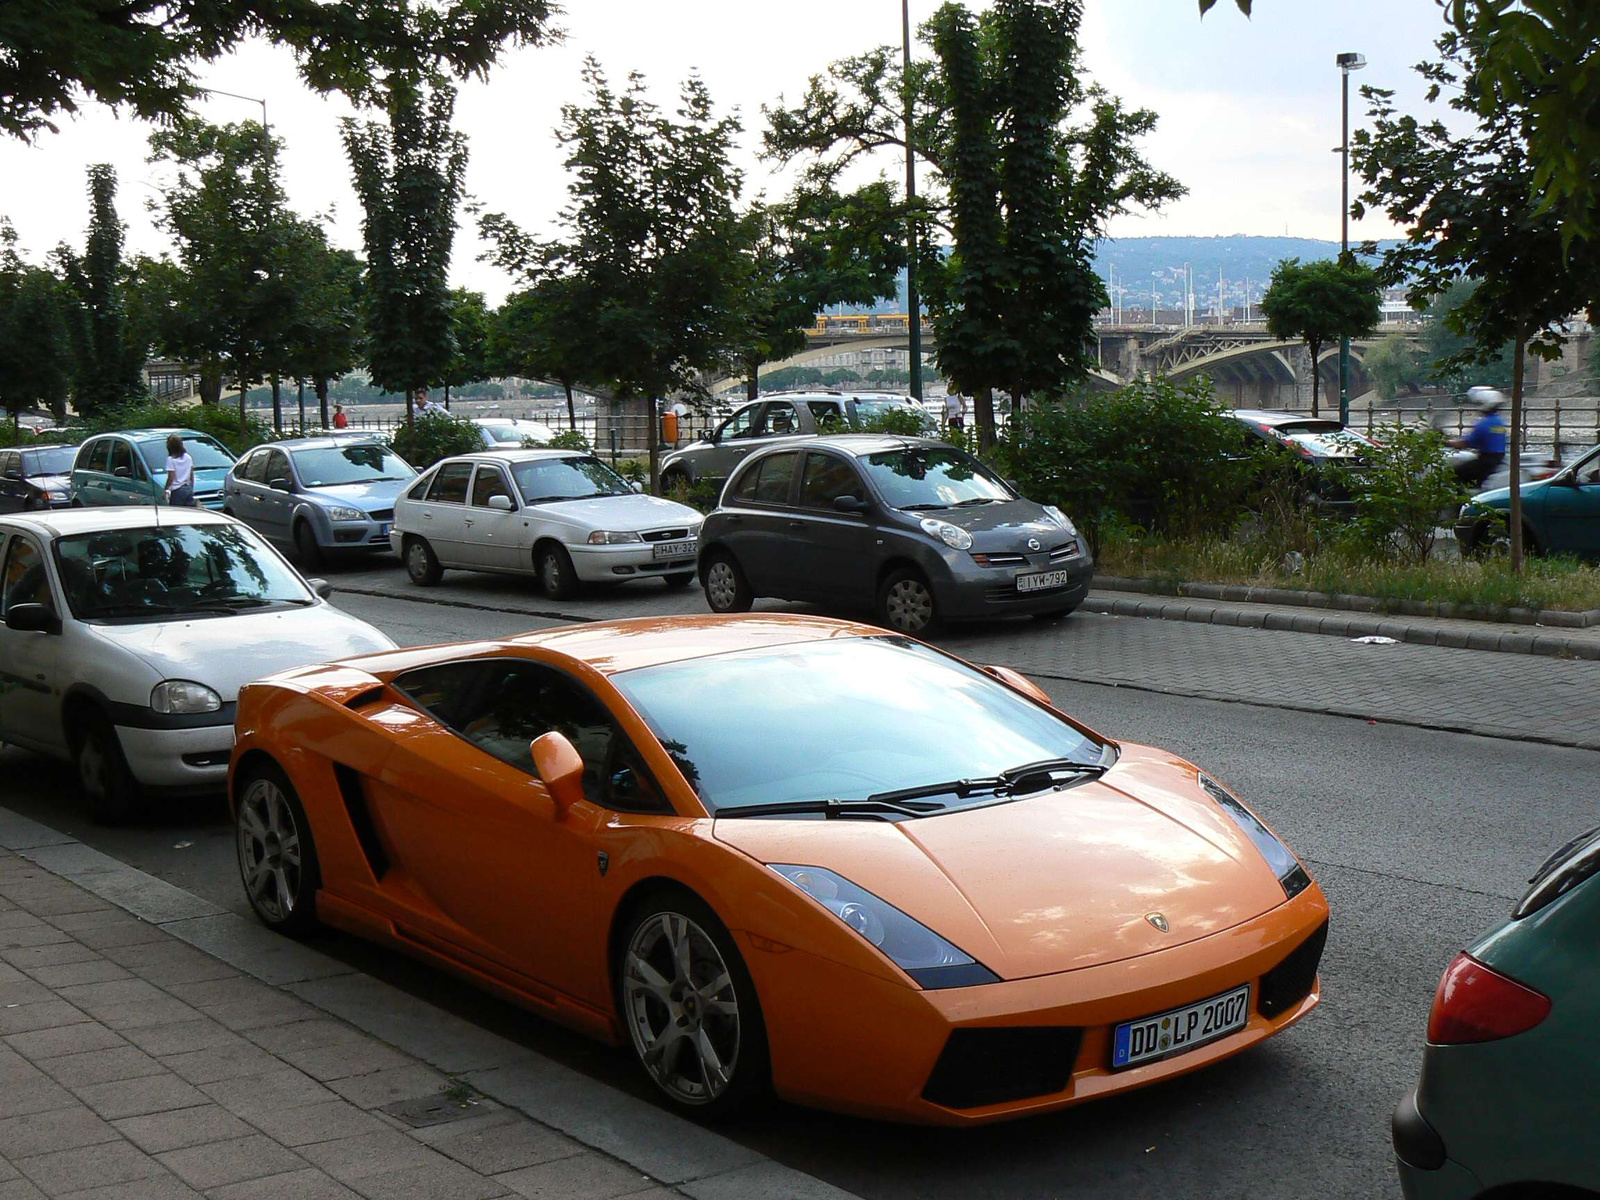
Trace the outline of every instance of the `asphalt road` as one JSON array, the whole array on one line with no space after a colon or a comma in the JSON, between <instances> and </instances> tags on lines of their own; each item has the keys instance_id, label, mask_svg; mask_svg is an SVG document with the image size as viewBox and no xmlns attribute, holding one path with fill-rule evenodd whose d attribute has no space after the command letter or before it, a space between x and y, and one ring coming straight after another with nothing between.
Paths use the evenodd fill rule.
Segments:
<instances>
[{"instance_id":1,"label":"asphalt road","mask_svg":"<svg viewBox=\"0 0 1600 1200\"><path fill-rule=\"evenodd\" d=\"M1415 1076L1426 1014L1439 973L1458 948L1504 916L1543 854L1595 820L1598 754L1271 708L1255 695L1247 705L1043 678L1054 700L1113 736L1159 744L1201 763L1242 793L1301 852L1334 906L1322 1006L1288 1034L1215 1068L1129 1096L1019 1123L961 1132L910 1129L782 1107L733 1129L732 1134L768 1155L873 1200L1082 1197L1357 1197L1397 1195L1387 1141L1388 1114ZM221 801L180 805L132 829L102 829L87 822L73 797L69 771L14 750L0 751L3 803L176 884L244 912ZM460 584L406 599L343 593L338 602L406 644L497 635L560 622L531 587L460 576ZM648 1095L624 1055L583 1041L384 950L328 934L319 948L628 1091ZM1109 618L1076 617L1055 628L1019 623L989 628L980 639L989 658L1009 643L1020 661L1044 638L1075 638L1087 647L1113 627ZM695 608L695 597L650 588L578 603L574 616ZM334 577L345 588L365 587L381 573L363 570ZM1183 663L1174 662L1172 690L1182 691ZM1437 658L1437 670L1468 659Z\"/></svg>"}]
</instances>

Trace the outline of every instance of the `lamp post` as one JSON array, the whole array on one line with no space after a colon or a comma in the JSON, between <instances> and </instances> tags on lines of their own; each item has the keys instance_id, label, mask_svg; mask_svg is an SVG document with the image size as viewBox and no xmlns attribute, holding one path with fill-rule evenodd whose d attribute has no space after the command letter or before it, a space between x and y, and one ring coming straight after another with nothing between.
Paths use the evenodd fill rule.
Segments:
<instances>
[{"instance_id":1,"label":"lamp post","mask_svg":"<svg viewBox=\"0 0 1600 1200\"><path fill-rule=\"evenodd\" d=\"M1349 218L1348 181L1349 149L1349 79L1351 72L1362 69L1367 62L1361 53L1347 52L1337 55L1336 62L1341 72L1342 92L1341 179L1341 264L1348 253L1348 222ZM1348 336L1341 336L1339 352L1339 417L1341 424L1349 424L1350 340ZM1318 368L1312 363L1313 372Z\"/></svg>"},{"instance_id":2,"label":"lamp post","mask_svg":"<svg viewBox=\"0 0 1600 1200\"><path fill-rule=\"evenodd\" d=\"M251 97L212 88L199 88L200 93L207 95L217 95L246 101L260 105L262 110L262 124L264 130L269 130L267 111L267 101L262 98Z\"/></svg>"},{"instance_id":3,"label":"lamp post","mask_svg":"<svg viewBox=\"0 0 1600 1200\"><path fill-rule=\"evenodd\" d=\"M907 285L909 384L912 398L920 403L922 397L920 300L917 282L917 231L915 218L911 211L916 198L915 163L913 144L913 99L910 76L911 62L911 26L909 14L909 0L902 0L903 48L903 108L906 160L907 234Z\"/></svg>"}]
</instances>

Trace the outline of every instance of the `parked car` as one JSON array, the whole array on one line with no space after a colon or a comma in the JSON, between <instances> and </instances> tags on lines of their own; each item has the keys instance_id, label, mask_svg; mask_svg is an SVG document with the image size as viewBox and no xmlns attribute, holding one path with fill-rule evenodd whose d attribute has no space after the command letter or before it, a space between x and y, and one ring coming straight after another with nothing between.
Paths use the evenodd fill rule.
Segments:
<instances>
[{"instance_id":1,"label":"parked car","mask_svg":"<svg viewBox=\"0 0 1600 1200\"><path fill-rule=\"evenodd\" d=\"M891 393L794 392L770 394L737 409L705 439L694 442L663 457L660 476L664 489L704 481L719 482L728 478L743 459L755 451L784 440L818 435L897 408L915 415L927 433L937 432L937 422L908 397Z\"/></svg>"},{"instance_id":2,"label":"parked car","mask_svg":"<svg viewBox=\"0 0 1600 1200\"><path fill-rule=\"evenodd\" d=\"M1596 446L1567 467L1541 480L1526 480L1520 485L1524 541L1530 553L1573 556L1591 560L1600 559L1600 446ZM1489 553L1505 545L1510 503L1508 486L1477 494L1462 506L1454 529L1463 554L1473 555Z\"/></svg>"},{"instance_id":3,"label":"parked car","mask_svg":"<svg viewBox=\"0 0 1600 1200\"><path fill-rule=\"evenodd\" d=\"M194 499L198 507L220 510L223 506L223 482L235 463L235 456L213 438L191 429L164 428L116 432L90 438L78 448L71 475L74 506L137 505L162 504L168 435L179 434L194 462Z\"/></svg>"},{"instance_id":4,"label":"parked car","mask_svg":"<svg viewBox=\"0 0 1600 1200\"><path fill-rule=\"evenodd\" d=\"M71 473L76 453L76 446L52 444L0 450L0 512L30 511L69 506L72 497Z\"/></svg>"},{"instance_id":5,"label":"parked car","mask_svg":"<svg viewBox=\"0 0 1600 1200\"><path fill-rule=\"evenodd\" d=\"M940 620L1022 613L1056 618L1071 612L1085 598L1093 568L1087 544L1063 512L1028 501L967 452L933 440L874 435L831 435L796 446L772 446L751 457L730 481L702 529L698 573L713 612L746 612L755 598L765 596L874 609L883 625L912 635L926 632Z\"/></svg>"},{"instance_id":6,"label":"parked car","mask_svg":"<svg viewBox=\"0 0 1600 1200\"><path fill-rule=\"evenodd\" d=\"M1223 415L1239 422L1257 439L1282 449L1307 469L1307 480L1311 496L1322 504L1337 508L1347 508L1352 502L1348 489L1328 468L1333 467L1358 471L1365 465L1365 454L1376 445L1369 437L1335 420L1309 417L1305 414L1262 410L1240 409L1225 411Z\"/></svg>"},{"instance_id":7,"label":"parked car","mask_svg":"<svg viewBox=\"0 0 1600 1200\"><path fill-rule=\"evenodd\" d=\"M486 449L523 449L528 439L543 445L548 444L557 432L544 423L518 418L482 417L473 419L473 423L479 427Z\"/></svg>"},{"instance_id":8,"label":"parked car","mask_svg":"<svg viewBox=\"0 0 1600 1200\"><path fill-rule=\"evenodd\" d=\"M1393 1117L1393 1140L1404 1194L1411 1200L1469 1200L1480 1197L1579 1198L1600 1194L1600 1160L1591 1137L1600 1117L1600 1046L1593 1033L1600 1020L1600 956L1596 956L1594 931L1600 919L1600 828L1575 839L1545 861L1508 922L1456 957L1442 977L1430 1014L1419 1085L1402 1099Z\"/></svg>"},{"instance_id":9,"label":"parked car","mask_svg":"<svg viewBox=\"0 0 1600 1200\"><path fill-rule=\"evenodd\" d=\"M436 584L445 568L534 575L551 599L574 596L581 583L617 583L646 578L661 578L670 586L683 586L694 580L695 552L702 516L690 506L642 494L593 455L570 451L525 449L494 451L446 459L425 473L397 502L390 544L402 557L411 580L424 587Z\"/></svg>"},{"instance_id":10,"label":"parked car","mask_svg":"<svg viewBox=\"0 0 1600 1200\"><path fill-rule=\"evenodd\" d=\"M874 1118L966 1126L1049 1111L1161 1081L1219 1061L1281 1033L1316 1006L1329 905L1301 863L1250 809L1206 773L1165 751L1104 738L1058 711L1034 684L1005 668L982 668L877 628L819 618L767 614L603 622L357 659L254 683L242 692L230 788L246 895L264 924L290 933L326 922L420 955L589 1035L630 1045L644 1074L674 1106L712 1117L738 1112L763 1093Z\"/></svg>"},{"instance_id":11,"label":"parked car","mask_svg":"<svg viewBox=\"0 0 1600 1200\"><path fill-rule=\"evenodd\" d=\"M396 499L418 473L383 441L372 438L314 438L291 439L254 448L241 457L224 482L224 511L240 519L279 546L293 547L302 565L314 570L331 556L388 549Z\"/></svg>"},{"instance_id":12,"label":"parked car","mask_svg":"<svg viewBox=\"0 0 1600 1200\"><path fill-rule=\"evenodd\" d=\"M309 584L252 530L224 515L186 508L151 510L128 507L27 514L0 518L0 742L73 761L92 814L105 821L124 818L137 808L143 793L218 790L225 781L238 689L251 679L295 666L394 646L381 632L325 602L326 584Z\"/></svg>"}]
</instances>

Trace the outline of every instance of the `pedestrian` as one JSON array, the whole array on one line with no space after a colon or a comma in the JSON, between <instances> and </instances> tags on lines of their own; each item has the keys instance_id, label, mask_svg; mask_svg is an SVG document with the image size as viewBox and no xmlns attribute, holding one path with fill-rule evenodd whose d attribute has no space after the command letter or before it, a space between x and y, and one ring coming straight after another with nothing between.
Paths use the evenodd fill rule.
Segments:
<instances>
[{"instance_id":1,"label":"pedestrian","mask_svg":"<svg viewBox=\"0 0 1600 1200\"><path fill-rule=\"evenodd\" d=\"M349 420L343 409L342 404L336 403L333 418L333 428L341 430L348 428Z\"/></svg>"},{"instance_id":2,"label":"pedestrian","mask_svg":"<svg viewBox=\"0 0 1600 1200\"><path fill-rule=\"evenodd\" d=\"M167 477L164 487L164 495L169 505L181 507L195 507L193 480L194 461L186 448L182 437L175 433L169 435L166 442L168 454L165 463Z\"/></svg>"},{"instance_id":3,"label":"pedestrian","mask_svg":"<svg viewBox=\"0 0 1600 1200\"><path fill-rule=\"evenodd\" d=\"M419 410L420 414L426 416L445 415L447 410L440 404L432 399L426 391L420 392L421 401Z\"/></svg>"},{"instance_id":4,"label":"pedestrian","mask_svg":"<svg viewBox=\"0 0 1600 1200\"><path fill-rule=\"evenodd\" d=\"M965 399L959 391L952 390L947 393L945 400L945 410L947 429L951 431L964 431L965 425L965 412L966 408Z\"/></svg>"}]
</instances>

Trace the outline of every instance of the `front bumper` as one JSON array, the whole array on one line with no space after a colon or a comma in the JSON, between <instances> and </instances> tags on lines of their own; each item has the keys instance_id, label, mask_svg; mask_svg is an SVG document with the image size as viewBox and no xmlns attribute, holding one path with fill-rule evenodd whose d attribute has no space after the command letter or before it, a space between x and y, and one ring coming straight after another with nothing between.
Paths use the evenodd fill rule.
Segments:
<instances>
[{"instance_id":1,"label":"front bumper","mask_svg":"<svg viewBox=\"0 0 1600 1200\"><path fill-rule=\"evenodd\" d=\"M1327 902L1315 885L1272 910L1233 929L1158 953L1052 975L970 987L926 991L858 971L764 938L736 934L761 998L770 1047L775 1089L788 1100L872 1117L936 1125L973 1125L1047 1112L1184 1074L1231 1056L1282 1031L1308 1013L1320 1000L1320 980L1313 977L1304 995L1268 1016L1261 1011L1262 978L1318 933L1327 919ZM961 1107L928 1099L930 1084L956 1030L1076 1031L1070 1061L1062 1064L1066 1085L1046 1093ZM1120 1070L1110 1068L1113 1029L1117 1024L1221 994L1246 982L1252 984L1252 1011L1245 1028L1183 1054Z\"/></svg>"},{"instance_id":2,"label":"front bumper","mask_svg":"<svg viewBox=\"0 0 1600 1200\"><path fill-rule=\"evenodd\" d=\"M366 550L390 550L393 536L393 519L369 519L365 521L347 521L318 523L313 526L320 549L331 553Z\"/></svg>"},{"instance_id":3,"label":"front bumper","mask_svg":"<svg viewBox=\"0 0 1600 1200\"><path fill-rule=\"evenodd\" d=\"M178 728L156 728L116 725L116 732L129 767L140 784L152 790L178 792L201 792L220 791L225 787L229 760L234 742L234 729L230 714L225 723Z\"/></svg>"},{"instance_id":4,"label":"front bumper","mask_svg":"<svg viewBox=\"0 0 1600 1200\"><path fill-rule=\"evenodd\" d=\"M1077 553L1053 558L1049 552L1028 552L1023 563L1003 566L981 566L970 552L950 551L943 556L948 572L942 586L935 580L935 591L942 616L953 619L983 618L1009 614L1049 613L1075 608L1086 598L1093 572L1093 562L1079 540ZM1060 575L1060 580L1044 590L1020 591L1018 577L1045 574Z\"/></svg>"},{"instance_id":5,"label":"front bumper","mask_svg":"<svg viewBox=\"0 0 1600 1200\"><path fill-rule=\"evenodd\" d=\"M693 574L696 569L697 539L680 539L670 543L626 543L611 545L570 544L566 546L579 579L587 583L618 582L630 579ZM654 556L654 546L665 544L679 544L686 540L691 548L690 553L681 557L658 559Z\"/></svg>"}]
</instances>

